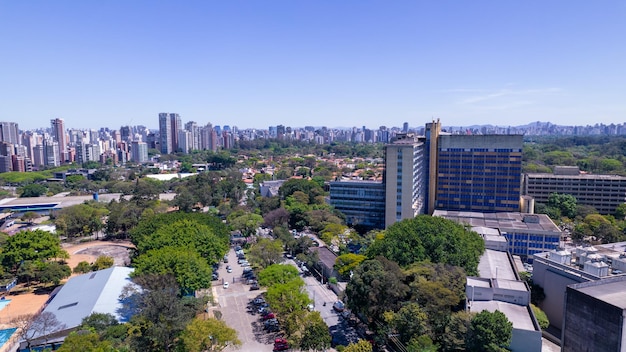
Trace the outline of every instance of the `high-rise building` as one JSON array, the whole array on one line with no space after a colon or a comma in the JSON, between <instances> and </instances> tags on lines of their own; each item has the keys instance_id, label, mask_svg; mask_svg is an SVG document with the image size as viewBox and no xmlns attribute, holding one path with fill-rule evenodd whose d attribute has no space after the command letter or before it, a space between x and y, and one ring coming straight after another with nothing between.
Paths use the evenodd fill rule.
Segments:
<instances>
[{"instance_id":1,"label":"high-rise building","mask_svg":"<svg viewBox=\"0 0 626 352\"><path fill-rule=\"evenodd\" d=\"M179 149L178 142L178 132L182 127L180 115L176 113L159 113L159 134L160 132L159 142L160 150L162 154L169 154L178 150Z\"/></svg>"},{"instance_id":2,"label":"high-rise building","mask_svg":"<svg viewBox=\"0 0 626 352\"><path fill-rule=\"evenodd\" d=\"M61 162L62 163L69 159L67 151L68 142L67 140L67 136L65 132L64 123L63 119L58 118L51 120L51 135L53 140L57 142L57 147L56 147L58 155L56 159L56 163L57 167Z\"/></svg>"},{"instance_id":3,"label":"high-rise building","mask_svg":"<svg viewBox=\"0 0 626 352\"><path fill-rule=\"evenodd\" d=\"M191 121L185 124L185 130L191 133L191 138L192 140L190 148L192 150L199 150L200 148L200 130L196 122L192 121Z\"/></svg>"},{"instance_id":4,"label":"high-rise building","mask_svg":"<svg viewBox=\"0 0 626 352\"><path fill-rule=\"evenodd\" d=\"M385 226L389 226L398 221L412 218L426 211L426 176L428 171L425 154L424 139L411 135L399 134L396 139L386 146L385 151L385 216Z\"/></svg>"},{"instance_id":5,"label":"high-rise building","mask_svg":"<svg viewBox=\"0 0 626 352\"><path fill-rule=\"evenodd\" d=\"M0 141L7 142L16 145L20 144L18 124L14 122L0 122Z\"/></svg>"},{"instance_id":6,"label":"high-rise building","mask_svg":"<svg viewBox=\"0 0 626 352\"><path fill-rule=\"evenodd\" d=\"M437 146L437 187L435 203L436 209L490 212L510 212L519 211L520 207L523 135L445 135L441 134Z\"/></svg>"},{"instance_id":7,"label":"high-rise building","mask_svg":"<svg viewBox=\"0 0 626 352\"><path fill-rule=\"evenodd\" d=\"M60 153L59 152L59 143L56 141L49 139L44 139L43 149L44 159L43 161L45 166L60 166L59 157Z\"/></svg>"},{"instance_id":8,"label":"high-rise building","mask_svg":"<svg viewBox=\"0 0 626 352\"><path fill-rule=\"evenodd\" d=\"M138 163L144 163L148 161L148 146L146 142L133 141L131 145L131 157L133 162Z\"/></svg>"}]
</instances>

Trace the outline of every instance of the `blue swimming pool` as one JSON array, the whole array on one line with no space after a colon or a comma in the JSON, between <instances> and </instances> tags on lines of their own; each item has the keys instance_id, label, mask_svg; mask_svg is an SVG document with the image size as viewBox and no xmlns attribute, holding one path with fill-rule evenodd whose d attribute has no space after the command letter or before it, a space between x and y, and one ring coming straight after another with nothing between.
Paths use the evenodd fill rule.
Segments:
<instances>
[{"instance_id":1,"label":"blue swimming pool","mask_svg":"<svg viewBox=\"0 0 626 352\"><path fill-rule=\"evenodd\" d=\"M4 346L5 343L9 340L12 335L17 329L18 328L11 328L7 329L4 329L0 330L0 347Z\"/></svg>"},{"instance_id":2,"label":"blue swimming pool","mask_svg":"<svg viewBox=\"0 0 626 352\"><path fill-rule=\"evenodd\" d=\"M10 302L12 300L3 299L1 300L0 301L0 310L4 309Z\"/></svg>"}]
</instances>

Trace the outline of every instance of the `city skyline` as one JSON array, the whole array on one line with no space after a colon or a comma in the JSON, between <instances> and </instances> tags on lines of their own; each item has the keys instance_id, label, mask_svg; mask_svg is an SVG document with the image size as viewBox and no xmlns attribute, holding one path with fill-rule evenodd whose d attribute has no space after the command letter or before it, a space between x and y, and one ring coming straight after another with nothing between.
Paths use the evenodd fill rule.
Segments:
<instances>
[{"instance_id":1,"label":"city skyline","mask_svg":"<svg viewBox=\"0 0 626 352\"><path fill-rule=\"evenodd\" d=\"M0 41L6 51L0 71L4 84L0 85L0 121L16 121L24 131L45 126L51 119L64 118L67 127L90 128L142 125L155 129L155 116L164 111L176 111L184 121L265 129L268 125L345 127L352 126L401 126L404 121L415 127L438 117L450 126L484 125L516 126L544 120L561 125L588 125L626 122L626 104L620 94L626 87L626 38L617 34L626 32L626 4L615 0L600 4L567 1L510 3L483 1L467 3L402 1L390 3L350 1L309 3L280 1L268 2L121 2L92 3L31 1L0 4L0 28L5 35Z\"/></svg>"}]
</instances>

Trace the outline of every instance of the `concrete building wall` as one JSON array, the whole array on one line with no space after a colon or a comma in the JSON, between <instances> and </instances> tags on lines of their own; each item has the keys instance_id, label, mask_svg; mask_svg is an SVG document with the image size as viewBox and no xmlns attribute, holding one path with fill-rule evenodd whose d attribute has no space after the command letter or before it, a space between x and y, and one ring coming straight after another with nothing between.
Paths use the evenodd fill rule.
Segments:
<instances>
[{"instance_id":1,"label":"concrete building wall","mask_svg":"<svg viewBox=\"0 0 626 352\"><path fill-rule=\"evenodd\" d=\"M623 351L624 346L622 342L623 336L624 311L621 309L576 290L568 286L566 293L566 305L564 323L564 327L562 337L562 352L591 351Z\"/></svg>"},{"instance_id":2,"label":"concrete building wall","mask_svg":"<svg viewBox=\"0 0 626 352\"><path fill-rule=\"evenodd\" d=\"M542 335L541 331L533 331L513 328L512 335L511 343L509 346L510 350L514 352L541 351L542 351Z\"/></svg>"},{"instance_id":3,"label":"concrete building wall","mask_svg":"<svg viewBox=\"0 0 626 352\"><path fill-rule=\"evenodd\" d=\"M587 279L575 275L571 275L555 267L552 267L544 261L535 259L533 263L533 272L532 277L533 283L538 285L544 289L545 299L541 302L540 307L546 314L552 326L561 329L563 322L563 315L565 295L565 290L568 285L588 281Z\"/></svg>"}]
</instances>

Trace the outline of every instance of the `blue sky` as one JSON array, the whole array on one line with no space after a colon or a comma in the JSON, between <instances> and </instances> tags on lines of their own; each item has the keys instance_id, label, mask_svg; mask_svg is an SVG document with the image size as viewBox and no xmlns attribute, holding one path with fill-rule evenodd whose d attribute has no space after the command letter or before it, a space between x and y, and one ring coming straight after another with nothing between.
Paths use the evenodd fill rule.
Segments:
<instances>
[{"instance_id":1,"label":"blue sky","mask_svg":"<svg viewBox=\"0 0 626 352\"><path fill-rule=\"evenodd\" d=\"M178 112L184 121L262 128L279 124L290 126L400 126L406 121L412 126L421 126L433 118L440 118L444 126L481 124L518 125L540 120L567 125L626 122L626 1L541 0L513 1L294 1L138 1L46 1L0 1L0 121L18 121L21 130L49 126L50 118L63 117L70 128L91 128L141 124L157 129L159 112Z\"/></svg>"}]
</instances>

